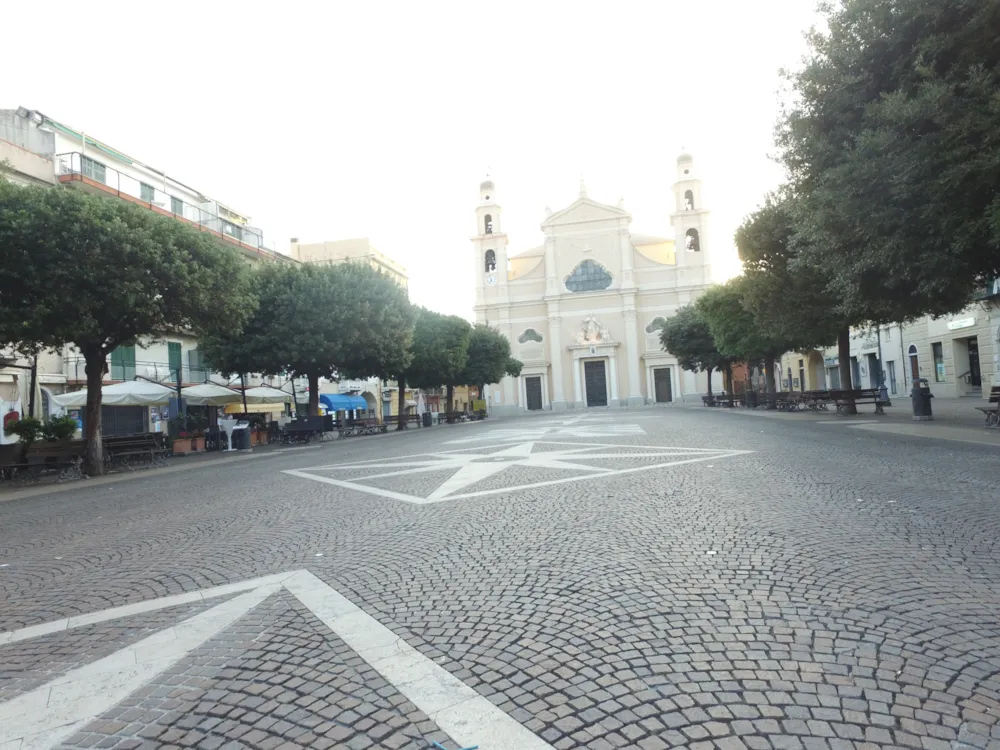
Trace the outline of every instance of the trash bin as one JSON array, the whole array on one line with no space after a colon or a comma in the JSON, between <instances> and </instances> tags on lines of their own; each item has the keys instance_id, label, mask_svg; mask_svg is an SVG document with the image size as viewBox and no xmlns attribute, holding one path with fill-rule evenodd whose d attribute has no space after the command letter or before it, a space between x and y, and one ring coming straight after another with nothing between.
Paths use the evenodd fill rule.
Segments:
<instances>
[{"instance_id":1,"label":"trash bin","mask_svg":"<svg viewBox=\"0 0 1000 750\"><path fill-rule=\"evenodd\" d=\"M241 422L233 430L232 437L233 449L237 450L246 451L251 450L249 423Z\"/></svg>"},{"instance_id":2,"label":"trash bin","mask_svg":"<svg viewBox=\"0 0 1000 750\"><path fill-rule=\"evenodd\" d=\"M432 415L430 411L425 411L422 415L422 427L428 427L432 426Z\"/></svg>"},{"instance_id":3,"label":"trash bin","mask_svg":"<svg viewBox=\"0 0 1000 750\"><path fill-rule=\"evenodd\" d=\"M929 383L927 379L923 378L914 379L911 397L914 421L931 421L933 418L932 414L931 399L933 396L929 389Z\"/></svg>"}]
</instances>

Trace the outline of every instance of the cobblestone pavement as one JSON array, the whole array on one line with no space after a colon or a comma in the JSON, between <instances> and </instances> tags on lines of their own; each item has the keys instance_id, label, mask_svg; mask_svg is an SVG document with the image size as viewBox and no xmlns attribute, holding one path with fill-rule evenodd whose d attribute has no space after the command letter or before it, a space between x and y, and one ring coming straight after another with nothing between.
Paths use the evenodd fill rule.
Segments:
<instances>
[{"instance_id":1,"label":"cobblestone pavement","mask_svg":"<svg viewBox=\"0 0 1000 750\"><path fill-rule=\"evenodd\" d=\"M0 627L8 631L267 575L307 569L423 656L534 734L540 747L567 748L896 748L1000 750L1000 501L997 448L859 431L835 424L748 419L722 412L669 408L530 417L339 442L311 452L64 491L0 504ZM75 747L427 747L436 739L450 750L477 742L475 722L459 736L433 721L412 686L353 649L312 612L281 588L119 700L59 740ZM212 615L211 605L238 601L229 595L117 618L5 643L0 634L0 716L8 702L184 620ZM0 720L0 748L27 750L28 743L6 736Z\"/></svg>"}]
</instances>

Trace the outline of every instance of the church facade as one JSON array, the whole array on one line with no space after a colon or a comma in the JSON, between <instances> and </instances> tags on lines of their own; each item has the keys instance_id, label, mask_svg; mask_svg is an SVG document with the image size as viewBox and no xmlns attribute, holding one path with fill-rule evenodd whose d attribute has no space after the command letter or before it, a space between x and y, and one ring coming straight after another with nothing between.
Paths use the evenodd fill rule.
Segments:
<instances>
[{"instance_id":1,"label":"church facade","mask_svg":"<svg viewBox=\"0 0 1000 750\"><path fill-rule=\"evenodd\" d=\"M710 258L707 217L692 156L683 153L678 159L671 222L674 236L670 239L630 233L631 216L622 205L610 206L590 199L582 183L578 200L562 210L550 213L542 223L544 245L516 254L510 254L494 183L489 179L480 185L480 202L476 210L477 234L472 238L476 289L475 320L497 328L510 340L512 355L523 362L522 374L486 388L489 401L495 413L546 409L559 410L625 406L680 400L706 391L706 374L681 371L675 358L660 348L660 327L679 308L695 300L710 284Z\"/></svg>"}]
</instances>

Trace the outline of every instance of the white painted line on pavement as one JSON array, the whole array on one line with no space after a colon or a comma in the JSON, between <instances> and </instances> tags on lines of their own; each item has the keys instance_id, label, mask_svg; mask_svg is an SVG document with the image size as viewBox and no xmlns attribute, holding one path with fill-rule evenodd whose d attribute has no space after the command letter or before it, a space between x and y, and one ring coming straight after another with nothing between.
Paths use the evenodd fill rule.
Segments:
<instances>
[{"instance_id":1,"label":"white painted line on pavement","mask_svg":"<svg viewBox=\"0 0 1000 750\"><path fill-rule=\"evenodd\" d=\"M280 588L280 583L259 587L192 617L171 628L154 634L133 645L70 672L40 687L0 704L0 744L20 742L20 750L40 750L54 746L93 719L112 708L214 635L223 630Z\"/></svg>"},{"instance_id":2,"label":"white painted line on pavement","mask_svg":"<svg viewBox=\"0 0 1000 750\"><path fill-rule=\"evenodd\" d=\"M318 617L340 638L461 746L477 745L483 750L554 750L552 746L527 729L474 690L408 644L401 638L308 571L302 571L286 581L284 586Z\"/></svg>"},{"instance_id":3,"label":"white painted line on pavement","mask_svg":"<svg viewBox=\"0 0 1000 750\"><path fill-rule=\"evenodd\" d=\"M477 745L483 750L555 750L550 745L436 663L307 570L298 570L185 594L185 603L243 591L239 596L155 633L134 644L56 678L35 689L0 704L0 750L44 750L55 746L118 704L210 638L221 632L272 594L285 588L385 679L461 746ZM138 604L113 608L75 618L84 623L99 622L176 605L180 597L170 596ZM20 640L66 629L67 619L14 631Z\"/></svg>"},{"instance_id":4,"label":"white painted line on pavement","mask_svg":"<svg viewBox=\"0 0 1000 750\"><path fill-rule=\"evenodd\" d=\"M281 582L293 573L281 573L251 579L233 584L227 584L177 595L171 595L159 598L106 609L95 612L31 626L11 631L0 632L0 645L33 638L48 634L86 625L94 624L142 613L245 591L267 585Z\"/></svg>"}]
</instances>

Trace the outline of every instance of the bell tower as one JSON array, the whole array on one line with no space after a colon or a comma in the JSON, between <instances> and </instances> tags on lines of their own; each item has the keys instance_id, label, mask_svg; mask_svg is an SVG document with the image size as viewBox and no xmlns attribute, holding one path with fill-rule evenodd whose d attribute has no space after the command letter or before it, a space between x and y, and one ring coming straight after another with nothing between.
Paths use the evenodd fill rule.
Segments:
<instances>
[{"instance_id":1,"label":"bell tower","mask_svg":"<svg viewBox=\"0 0 1000 750\"><path fill-rule=\"evenodd\" d=\"M693 157L687 153L681 153L676 162L677 180L673 186L675 208L671 216L671 222L675 231L675 261L678 267L702 267L702 279L691 278L692 282L708 283L709 265L707 226L709 213L702 202L702 183L696 171Z\"/></svg>"},{"instance_id":2,"label":"bell tower","mask_svg":"<svg viewBox=\"0 0 1000 750\"><path fill-rule=\"evenodd\" d=\"M507 296L507 238L501 229L501 207L496 203L495 183L488 177L480 185L480 199L476 211L477 234L472 238L476 287L477 304L505 301Z\"/></svg>"}]
</instances>

